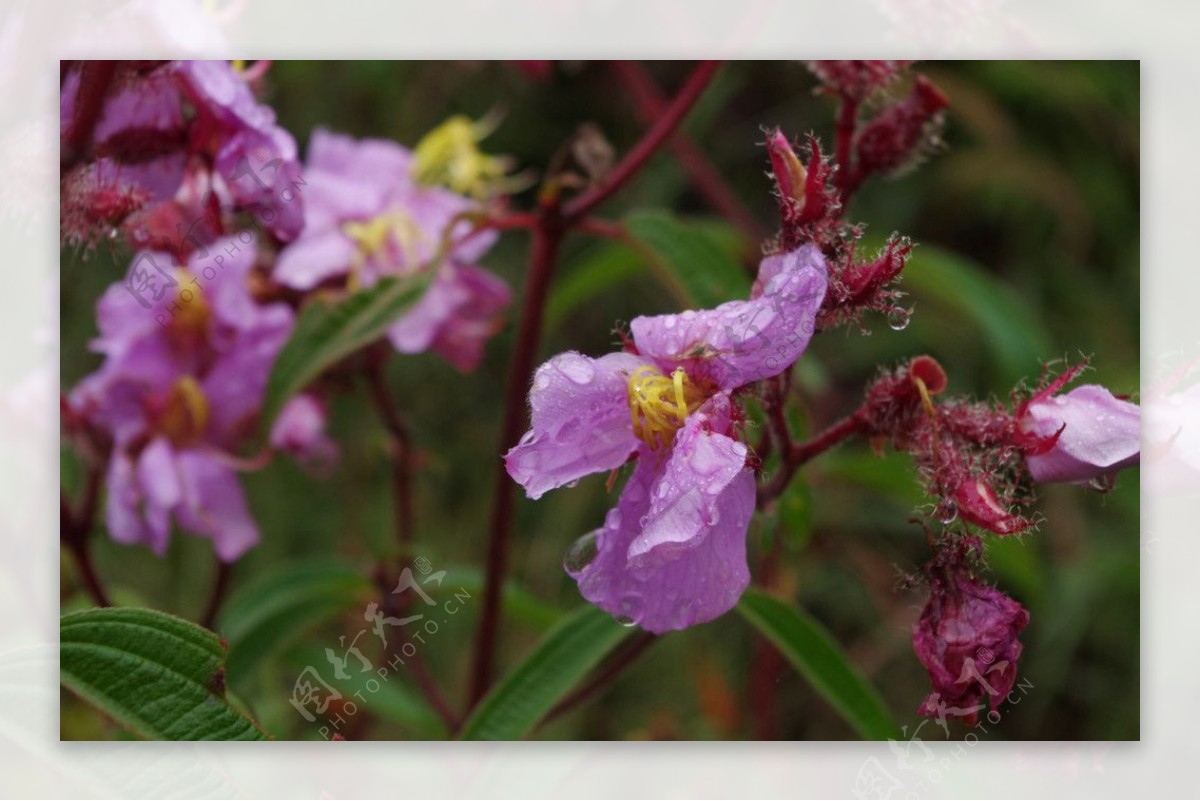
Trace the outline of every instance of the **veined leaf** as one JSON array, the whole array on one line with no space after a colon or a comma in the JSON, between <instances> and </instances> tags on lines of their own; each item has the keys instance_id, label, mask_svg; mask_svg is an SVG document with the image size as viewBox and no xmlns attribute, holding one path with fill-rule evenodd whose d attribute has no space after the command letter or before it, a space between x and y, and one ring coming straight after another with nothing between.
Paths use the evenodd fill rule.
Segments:
<instances>
[{"instance_id":1,"label":"veined leaf","mask_svg":"<svg viewBox=\"0 0 1200 801\"><path fill-rule=\"evenodd\" d=\"M818 622L803 612L763 592L751 589L744 594L737 609L747 621L772 642L809 683L862 737L873 740L900 739L901 733L878 693L857 668L852 665L833 639Z\"/></svg>"},{"instance_id":2,"label":"veined leaf","mask_svg":"<svg viewBox=\"0 0 1200 801\"><path fill-rule=\"evenodd\" d=\"M608 653L632 631L616 623L606 612L587 605L562 621L541 640L527 659L514 669L485 697L469 720L465 723L460 736L466 740L511 740L523 737Z\"/></svg>"},{"instance_id":3,"label":"veined leaf","mask_svg":"<svg viewBox=\"0 0 1200 801\"><path fill-rule=\"evenodd\" d=\"M88 610L64 616L60 621L60 673L62 684L139 736L159 740L264 740L267 736L252 722L238 713L225 699L225 648L216 634L177 617L147 609L109 608Z\"/></svg>"},{"instance_id":4,"label":"veined leaf","mask_svg":"<svg viewBox=\"0 0 1200 801\"><path fill-rule=\"evenodd\" d=\"M325 369L351 353L383 336L389 326L422 298L430 280L427 274L405 278L389 277L381 280L373 286L336 301L315 300L303 309L292 334L274 363L268 382L263 406L262 419L266 431L287 400L313 380Z\"/></svg>"}]
</instances>

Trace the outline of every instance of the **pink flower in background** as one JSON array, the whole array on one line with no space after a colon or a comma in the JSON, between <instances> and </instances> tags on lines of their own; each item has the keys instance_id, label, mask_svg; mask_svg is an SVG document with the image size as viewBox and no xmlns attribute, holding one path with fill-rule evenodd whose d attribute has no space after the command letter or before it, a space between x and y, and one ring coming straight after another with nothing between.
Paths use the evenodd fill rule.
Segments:
<instances>
[{"instance_id":1,"label":"pink flower in background","mask_svg":"<svg viewBox=\"0 0 1200 801\"><path fill-rule=\"evenodd\" d=\"M1064 394L1053 394L1058 386L1057 382L1026 403L1018 413L1018 424L1023 432L1038 437L1041 443L1027 454L1026 462L1033 479L1042 482L1068 482L1085 484L1110 477L1120 469L1140 463L1140 409L1136 404L1116 398L1110 391L1099 385L1080 386Z\"/></svg>"},{"instance_id":2,"label":"pink flower in background","mask_svg":"<svg viewBox=\"0 0 1200 801\"><path fill-rule=\"evenodd\" d=\"M324 131L313 133L303 177L306 183L305 230L301 237L281 252L273 275L278 282L298 290L309 290L327 281L348 282L351 287L370 286L385 276L407 276L434 269L434 280L422 299L387 331L395 349L408 354L432 349L462 371L474 369L482 359L484 343L498 327L499 317L512 298L508 286L493 274L474 265L496 240L494 231L468 236L472 225L461 216L480 207L475 201L439 187L419 185L414 178L412 152L390 141L367 139L361 141Z\"/></svg>"},{"instance_id":3,"label":"pink flower in background","mask_svg":"<svg viewBox=\"0 0 1200 801\"><path fill-rule=\"evenodd\" d=\"M918 709L919 714L937 718L958 717L973 725L980 711L989 706L995 711L1014 686L1022 646L1017 638L1029 621L1028 612L1017 602L995 589L973 581L964 569L959 566L935 571L930 579L931 595L913 631L913 645L916 655L930 676L932 691Z\"/></svg>"},{"instance_id":4,"label":"pink flower in background","mask_svg":"<svg viewBox=\"0 0 1200 801\"><path fill-rule=\"evenodd\" d=\"M111 286L99 301L97 312L100 334L92 348L106 356L100 368L83 380L70 396L72 410L111 439L106 520L110 535L119 542L145 544L161 555L167 547L172 520L183 529L212 539L218 557L231 562L259 540L259 531L247 507L236 473L236 453L255 423L272 363L294 325L293 313L285 303L258 304L246 287L257 256L253 238L247 234L213 243L223 256L195 257L185 266L174 265L169 254L150 252L137 254L126 281ZM316 423L310 414L304 424L306 439L314 442Z\"/></svg>"},{"instance_id":5,"label":"pink flower in background","mask_svg":"<svg viewBox=\"0 0 1200 801\"><path fill-rule=\"evenodd\" d=\"M806 247L763 259L755 299L725 303L715 309L633 319L631 326L634 353L620 352L594 359L572 352L561 354L538 368L530 394L531 429L505 457L508 471L532 499L589 474L613 470L635 455L638 464L602 528L575 545L565 565L586 599L618 618L652 632L680 629L716 618L734 606L750 580L745 553L746 530L755 506L755 483L746 445L737 440L738 410L730 398L733 390L788 369L807 347L826 288L825 262L818 249Z\"/></svg>"},{"instance_id":6,"label":"pink flower in background","mask_svg":"<svg viewBox=\"0 0 1200 801\"><path fill-rule=\"evenodd\" d=\"M185 209L184 229L191 220L209 213L207 192L211 191L221 209L253 213L275 235L285 241L297 236L303 224L302 204L298 197L299 166L294 138L276 124L274 111L257 101L241 74L227 61L185 61L177 62L117 62L109 67L113 78L104 86L90 86L85 70L104 69L93 63L68 67L60 91L60 136L65 151L84 151L90 158L63 175L63 224L66 235L85 241L96 227L122 226L135 211L152 211L156 204L177 202ZM89 141L76 142L76 111L82 91L106 91ZM147 220L130 219L137 240L185 238L166 236ZM204 190L198 200L190 183L198 183Z\"/></svg>"},{"instance_id":7,"label":"pink flower in background","mask_svg":"<svg viewBox=\"0 0 1200 801\"><path fill-rule=\"evenodd\" d=\"M339 451L338 445L325 434L327 413L320 401L310 394L300 394L289 400L280 411L271 429L270 442L273 447L290 455L307 468L319 474L324 473L338 457Z\"/></svg>"}]
</instances>

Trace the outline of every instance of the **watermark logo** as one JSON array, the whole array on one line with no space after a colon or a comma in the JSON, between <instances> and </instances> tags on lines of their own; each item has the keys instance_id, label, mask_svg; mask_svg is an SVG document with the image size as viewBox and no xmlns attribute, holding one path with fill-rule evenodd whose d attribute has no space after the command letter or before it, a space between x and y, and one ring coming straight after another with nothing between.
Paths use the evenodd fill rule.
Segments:
<instances>
[{"instance_id":1,"label":"watermark logo","mask_svg":"<svg viewBox=\"0 0 1200 801\"><path fill-rule=\"evenodd\" d=\"M308 723L317 724L319 733L325 740L335 737L381 687L403 669L438 632L447 619L457 614L472 597L467 589L459 586L448 599L443 583L447 574L445 570L434 571L428 559L419 556L413 563L421 577L417 576L411 568L404 568L391 595L403 599L395 604L386 604L413 613L396 616L376 602L369 602L363 610L364 625L352 637L340 636L337 648L325 647L324 652L327 664L325 676L317 666L307 665L295 680L289 702ZM360 647L360 641L364 636L369 643L378 638L383 650L378 663L373 662ZM348 696L343 684L352 681L363 686ZM443 596L444 600L438 601L431 592ZM331 671L332 679L325 678Z\"/></svg>"}]
</instances>

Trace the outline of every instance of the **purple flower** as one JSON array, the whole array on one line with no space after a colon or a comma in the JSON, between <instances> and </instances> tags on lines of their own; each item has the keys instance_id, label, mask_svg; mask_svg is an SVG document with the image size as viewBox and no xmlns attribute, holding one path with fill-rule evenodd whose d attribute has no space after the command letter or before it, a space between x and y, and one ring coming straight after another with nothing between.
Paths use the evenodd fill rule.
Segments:
<instances>
[{"instance_id":1,"label":"purple flower","mask_svg":"<svg viewBox=\"0 0 1200 801\"><path fill-rule=\"evenodd\" d=\"M462 371L474 369L482 358L484 342L498 328L498 317L511 299L510 289L502 280L472 264L495 242L495 232L471 233L472 225L461 216L479 207L475 201L441 188L421 186L414 180L412 153L390 141L352 138L319 130L312 135L304 177L307 186L304 235L281 252L274 274L276 280L295 289L308 290L330 280L347 280L349 287L370 286L386 275L410 275L431 269L437 271L432 284L418 304L391 327L387 335L396 349L407 354L433 349Z\"/></svg>"},{"instance_id":2,"label":"purple flower","mask_svg":"<svg viewBox=\"0 0 1200 801\"><path fill-rule=\"evenodd\" d=\"M988 703L994 711L1013 688L1022 647L1017 638L1029 621L1028 612L1017 602L995 589L975 582L961 568L935 572L931 579L931 595L913 632L913 649L930 676L932 691L917 710L919 714L938 718L961 717L971 726Z\"/></svg>"},{"instance_id":3,"label":"purple flower","mask_svg":"<svg viewBox=\"0 0 1200 801\"><path fill-rule=\"evenodd\" d=\"M107 525L114 540L145 544L161 555L167 547L172 519L183 529L212 538L217 555L226 562L237 558L258 540L258 529L249 512L236 475L237 458L233 454L254 425L272 362L292 329L294 315L286 304L258 305L246 287L255 262L254 238L244 234L214 243L220 254L207 258L196 255L186 266L176 266L166 253L140 252L126 280L109 288L99 301L97 312L100 335L91 346L106 357L100 368L82 381L71 395L72 408L112 439L112 450L108 473Z\"/></svg>"},{"instance_id":4,"label":"purple flower","mask_svg":"<svg viewBox=\"0 0 1200 801\"><path fill-rule=\"evenodd\" d=\"M325 435L326 411L316 398L308 394L301 394L294 397L284 405L272 427L269 440L272 446L291 455L304 466L319 474L325 472L337 458L339 451L337 444Z\"/></svg>"},{"instance_id":5,"label":"purple flower","mask_svg":"<svg viewBox=\"0 0 1200 801\"><path fill-rule=\"evenodd\" d=\"M565 563L585 598L622 620L652 632L680 629L719 617L735 604L750 580L745 555L746 530L755 505L755 483L745 445L737 440L738 411L730 397L733 390L789 368L807 347L826 286L825 262L818 249L810 246L764 259L760 267L760 292L751 300L730 302L711 310L633 319L631 326L636 353L619 352L593 359L567 351L538 368L530 395L531 429L505 457L508 471L532 499L589 474L617 469L634 455L638 464L602 528L575 544Z\"/></svg>"},{"instance_id":6,"label":"purple flower","mask_svg":"<svg viewBox=\"0 0 1200 801\"><path fill-rule=\"evenodd\" d=\"M246 82L228 61L183 61L158 64L119 63L86 147L93 159L64 176L64 226L83 239L88 225L121 223L130 213L156 203L178 201L192 219L207 213L207 197L200 203L190 202L194 182L215 193L223 208L253 212L278 238L287 241L298 235L303 224L302 205L298 197L300 170L294 138L276 124L273 110L257 102ZM60 134L65 142L71 134L84 65L67 72L60 91ZM141 242L153 237L151 231L137 230ZM197 176L198 168L206 174L201 181ZM153 229L153 221L140 223Z\"/></svg>"},{"instance_id":7,"label":"purple flower","mask_svg":"<svg viewBox=\"0 0 1200 801\"><path fill-rule=\"evenodd\" d=\"M1018 423L1023 433L1037 437L1040 444L1028 452L1026 460L1031 475L1039 482L1058 482L1087 483L1107 478L1122 468L1139 464L1140 458L1140 410L1136 404L1118 398L1100 385L1084 385L1064 394L1039 393L1025 405L1018 417Z\"/></svg>"}]
</instances>

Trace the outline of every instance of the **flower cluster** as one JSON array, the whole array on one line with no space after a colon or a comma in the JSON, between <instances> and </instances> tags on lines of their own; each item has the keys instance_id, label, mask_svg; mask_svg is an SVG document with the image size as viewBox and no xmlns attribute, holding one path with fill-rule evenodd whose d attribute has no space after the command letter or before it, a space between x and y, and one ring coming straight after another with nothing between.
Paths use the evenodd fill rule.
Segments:
<instances>
[{"instance_id":1,"label":"flower cluster","mask_svg":"<svg viewBox=\"0 0 1200 801\"><path fill-rule=\"evenodd\" d=\"M294 138L275 123L275 112L255 99L245 75L224 61L156 62L87 62L65 66L60 96L61 136L65 160L62 181L62 234L65 241L89 243L122 230L136 247L166 248L182 258L188 251L231 230L229 215L239 211L249 214L284 242L297 236L302 225L302 210L294 189L300 171Z\"/></svg>"},{"instance_id":2,"label":"flower cluster","mask_svg":"<svg viewBox=\"0 0 1200 801\"><path fill-rule=\"evenodd\" d=\"M430 274L431 280L422 298L388 328L388 339L401 353L435 351L464 372L477 366L512 294L503 281L476 265L496 236L475 226L481 201L429 183L431 175L470 183L503 177L503 163L467 148L437 148L422 161L398 144L315 131L302 172L292 136L276 125L274 112L253 97L266 63L242 71L227 62L98 63L66 64L62 83L63 237L84 241L119 227L138 248L123 281L111 285L96 306L100 335L92 345L105 359L65 400L66 423L107 466L107 527L113 539L165 552L172 525L211 539L219 559L233 561L260 539L236 473L264 465L271 452L286 452L314 472L328 470L339 450L325 434L326 402L311 391L286 403L268 432L269 451L246 455L263 423L259 416L273 362L292 331L298 311L317 293L354 292L390 275Z\"/></svg>"}]
</instances>

